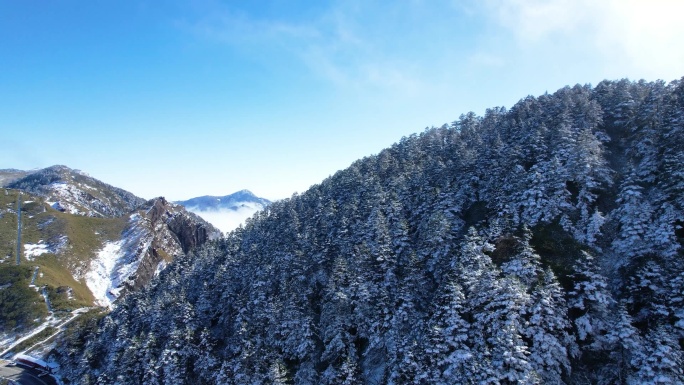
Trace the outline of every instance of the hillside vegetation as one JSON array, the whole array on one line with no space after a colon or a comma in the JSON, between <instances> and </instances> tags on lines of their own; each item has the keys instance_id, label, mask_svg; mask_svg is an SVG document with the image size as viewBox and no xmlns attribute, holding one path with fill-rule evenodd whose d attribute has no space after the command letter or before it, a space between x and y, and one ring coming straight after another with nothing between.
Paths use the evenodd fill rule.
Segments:
<instances>
[{"instance_id":1,"label":"hillside vegetation","mask_svg":"<svg viewBox=\"0 0 684 385\"><path fill-rule=\"evenodd\" d=\"M219 230L195 215L161 197L146 201L118 188L106 184L79 171L63 166L53 166L41 170L23 171L11 169L0 170L0 190L0 351L33 331L36 326L44 329L46 320L54 326L63 318L72 316L71 312L78 308L98 306L107 307L118 298L143 287L175 258L220 235ZM29 347L38 339L38 335L23 342L12 350ZM21 216L21 241L17 267L18 220Z\"/></svg>"},{"instance_id":2,"label":"hillside vegetation","mask_svg":"<svg viewBox=\"0 0 684 385\"><path fill-rule=\"evenodd\" d=\"M5 332L18 327L29 327L35 325L36 321L47 315L47 309L42 298L36 291L29 288L29 285L32 273L32 269L25 266L0 266L0 324Z\"/></svg>"},{"instance_id":3,"label":"hillside vegetation","mask_svg":"<svg viewBox=\"0 0 684 385\"><path fill-rule=\"evenodd\" d=\"M42 198L25 193L21 193L22 205L22 243L19 268L16 265L17 220L17 200L18 190L8 189L0 189L0 208L2 212L0 219L0 255L5 258L0 257L0 287L7 286L1 293L0 306L6 315L0 322L3 332L26 330L47 315L47 308L38 288L45 287L54 311L69 311L81 307L94 305L94 298L84 281L75 279L75 273L87 270L91 259L104 242L111 241L119 238L126 224L126 218L97 218L78 216L56 210L49 206ZM25 246L40 245L43 250L35 256ZM10 309L16 307L27 314L14 317ZM33 283L36 288L29 288L36 266L38 270Z\"/></svg>"},{"instance_id":4,"label":"hillside vegetation","mask_svg":"<svg viewBox=\"0 0 684 385\"><path fill-rule=\"evenodd\" d=\"M682 352L684 345L684 259L682 253L684 206L684 82L634 82L623 80L563 88L552 94L523 98L512 109L492 108L481 117L469 112L450 124L407 137L378 154L360 160L302 194L273 204L226 238L207 245L193 256L177 259L149 288L129 296L109 315L68 336L52 354L61 361L64 376L79 384L563 384L683 383Z\"/></svg>"}]
</instances>

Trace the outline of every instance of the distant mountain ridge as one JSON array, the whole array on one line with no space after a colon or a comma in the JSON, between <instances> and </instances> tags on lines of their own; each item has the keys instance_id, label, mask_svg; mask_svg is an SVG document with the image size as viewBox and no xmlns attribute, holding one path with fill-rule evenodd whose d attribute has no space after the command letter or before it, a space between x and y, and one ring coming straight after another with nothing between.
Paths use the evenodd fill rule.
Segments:
<instances>
[{"instance_id":1,"label":"distant mountain ridge","mask_svg":"<svg viewBox=\"0 0 684 385\"><path fill-rule=\"evenodd\" d=\"M61 165L55 165L41 170L22 172L18 170L11 170L5 173L9 179L13 176L24 176L10 181L5 187L25 191L45 198L54 209L73 214L94 217L119 217L133 210L145 202L145 200L129 192L102 182L80 171Z\"/></svg>"},{"instance_id":2,"label":"distant mountain ridge","mask_svg":"<svg viewBox=\"0 0 684 385\"><path fill-rule=\"evenodd\" d=\"M192 198L187 200L173 202L194 211L206 211L226 209L233 210L237 210L250 204L256 205L263 208L271 204L271 201L258 197L250 191L245 189L225 196L204 196Z\"/></svg>"},{"instance_id":3,"label":"distant mountain ridge","mask_svg":"<svg viewBox=\"0 0 684 385\"><path fill-rule=\"evenodd\" d=\"M242 190L226 196L205 196L193 198L188 200L174 202L185 207L188 211L193 212L220 229L224 232L229 232L237 228L256 213L268 207L272 202L266 199L258 197L249 190Z\"/></svg>"},{"instance_id":4,"label":"distant mountain ridge","mask_svg":"<svg viewBox=\"0 0 684 385\"><path fill-rule=\"evenodd\" d=\"M3 187L8 184L13 182L18 179L22 178L27 175L31 173L31 171L27 171L15 169L0 169L0 187Z\"/></svg>"}]
</instances>

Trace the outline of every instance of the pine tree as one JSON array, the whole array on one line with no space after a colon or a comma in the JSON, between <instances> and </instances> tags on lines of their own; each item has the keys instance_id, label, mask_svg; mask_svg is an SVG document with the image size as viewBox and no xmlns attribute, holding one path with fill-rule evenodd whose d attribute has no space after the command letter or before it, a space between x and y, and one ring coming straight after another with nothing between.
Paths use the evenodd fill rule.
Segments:
<instances>
[{"instance_id":1,"label":"pine tree","mask_svg":"<svg viewBox=\"0 0 684 385\"><path fill-rule=\"evenodd\" d=\"M638 331L632 324L633 322L631 317L627 312L623 305L619 305L616 313L611 314L609 321L610 326L604 338L606 345L601 347L604 350L609 352L609 360L605 363L600 371L601 378L608 383L621 383L632 376L636 368L637 357L641 356L644 344Z\"/></svg>"},{"instance_id":2,"label":"pine tree","mask_svg":"<svg viewBox=\"0 0 684 385\"><path fill-rule=\"evenodd\" d=\"M684 365L684 356L680 347L671 333L666 327L660 326L650 330L644 341L645 349L639 356L635 357L635 365L639 371L630 378L630 383L637 384L675 384L684 383L684 373L682 368Z\"/></svg>"},{"instance_id":3,"label":"pine tree","mask_svg":"<svg viewBox=\"0 0 684 385\"><path fill-rule=\"evenodd\" d=\"M532 293L529 303L525 306L524 313L527 320L522 332L523 336L531 342L529 359L533 368L540 376L544 383L553 383L560 384L564 383L563 378L569 375L571 371L570 360L572 356L577 354L577 347L572 336L568 332L571 326L566 314L567 308L563 292L552 271L546 270L543 275L543 281Z\"/></svg>"},{"instance_id":4,"label":"pine tree","mask_svg":"<svg viewBox=\"0 0 684 385\"><path fill-rule=\"evenodd\" d=\"M606 321L614 300L608 290L608 284L606 279L599 271L592 256L583 250L581 259L576 267L573 276L574 288L569 294L568 306L573 310L574 315L573 319L575 328L580 344L587 345L593 345L598 349L605 342L602 337L608 329Z\"/></svg>"},{"instance_id":5,"label":"pine tree","mask_svg":"<svg viewBox=\"0 0 684 385\"><path fill-rule=\"evenodd\" d=\"M445 289L438 299L436 309L429 324L428 341L425 348L426 366L430 368L426 376L427 383L434 384L448 384L463 381L474 374L469 371L472 365L473 356L468 345L469 330L470 325L463 317L467 317L464 307L465 297L460 286L456 282L451 281L445 284Z\"/></svg>"}]
</instances>

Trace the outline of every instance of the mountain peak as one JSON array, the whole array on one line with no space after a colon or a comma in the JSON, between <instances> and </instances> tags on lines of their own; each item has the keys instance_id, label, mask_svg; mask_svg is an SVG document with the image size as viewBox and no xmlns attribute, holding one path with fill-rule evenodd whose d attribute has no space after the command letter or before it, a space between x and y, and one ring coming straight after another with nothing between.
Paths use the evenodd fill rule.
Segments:
<instances>
[{"instance_id":1,"label":"mountain peak","mask_svg":"<svg viewBox=\"0 0 684 385\"><path fill-rule=\"evenodd\" d=\"M263 209L272 203L269 200L258 197L248 190L244 189L225 196L204 196L193 198L183 201L179 201L173 202L184 206L189 211L201 216L205 219L225 232L231 231L241 223L256 212Z\"/></svg>"},{"instance_id":2,"label":"mountain peak","mask_svg":"<svg viewBox=\"0 0 684 385\"><path fill-rule=\"evenodd\" d=\"M173 202L189 208L201 211L210 210L216 210L224 208L234 209L246 203L255 203L264 207L272 203L268 200L257 196L249 190L243 189L228 195L220 196L207 195L193 198L187 200L177 201Z\"/></svg>"},{"instance_id":3,"label":"mountain peak","mask_svg":"<svg viewBox=\"0 0 684 385\"><path fill-rule=\"evenodd\" d=\"M52 166L47 167L43 170L65 171L72 171L72 169L64 165L54 165Z\"/></svg>"},{"instance_id":4,"label":"mountain peak","mask_svg":"<svg viewBox=\"0 0 684 385\"><path fill-rule=\"evenodd\" d=\"M82 172L63 165L54 165L43 169L7 177L12 182L4 183L7 187L23 190L42 197L49 201L51 205L61 211L68 211L73 214L101 217L120 217L146 201L120 188L109 185Z\"/></svg>"},{"instance_id":5,"label":"mountain peak","mask_svg":"<svg viewBox=\"0 0 684 385\"><path fill-rule=\"evenodd\" d=\"M51 171L57 173L61 175L79 175L87 177L92 178L89 174L85 172L78 169L74 169L64 165L55 165L47 167L41 170L36 170L36 172L47 171Z\"/></svg>"},{"instance_id":6,"label":"mountain peak","mask_svg":"<svg viewBox=\"0 0 684 385\"><path fill-rule=\"evenodd\" d=\"M238 191L230 195L235 195L239 194L244 195L255 196L256 198L256 195L251 192L251 191L247 189L243 189L243 190Z\"/></svg>"}]
</instances>

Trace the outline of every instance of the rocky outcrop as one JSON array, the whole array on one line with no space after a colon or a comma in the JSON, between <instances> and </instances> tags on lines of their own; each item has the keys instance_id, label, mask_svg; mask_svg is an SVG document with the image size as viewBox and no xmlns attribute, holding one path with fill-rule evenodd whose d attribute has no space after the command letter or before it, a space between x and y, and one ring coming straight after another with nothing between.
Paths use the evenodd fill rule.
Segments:
<instances>
[{"instance_id":1,"label":"rocky outcrop","mask_svg":"<svg viewBox=\"0 0 684 385\"><path fill-rule=\"evenodd\" d=\"M186 211L183 207L169 202L163 196L148 201L138 209L138 219L131 222L131 226L137 227L138 239L134 248L129 248L129 260L137 260L137 269L124 282L121 293L138 290L147 284L174 259L181 254L185 254L213 239L217 239L221 235L220 231L207 222L195 215Z\"/></svg>"},{"instance_id":2,"label":"rocky outcrop","mask_svg":"<svg viewBox=\"0 0 684 385\"><path fill-rule=\"evenodd\" d=\"M209 240L218 238L221 235L219 230L198 216L185 210L182 206L168 202L164 197L160 197L147 202L150 206L147 215L152 224L165 223L171 233L178 241L184 253L202 245Z\"/></svg>"},{"instance_id":3,"label":"rocky outcrop","mask_svg":"<svg viewBox=\"0 0 684 385\"><path fill-rule=\"evenodd\" d=\"M185 253L202 245L209 240L218 238L216 232L217 230L207 223L194 214L185 211L185 213L174 215L167 223L169 228L178 239L182 248Z\"/></svg>"}]
</instances>

